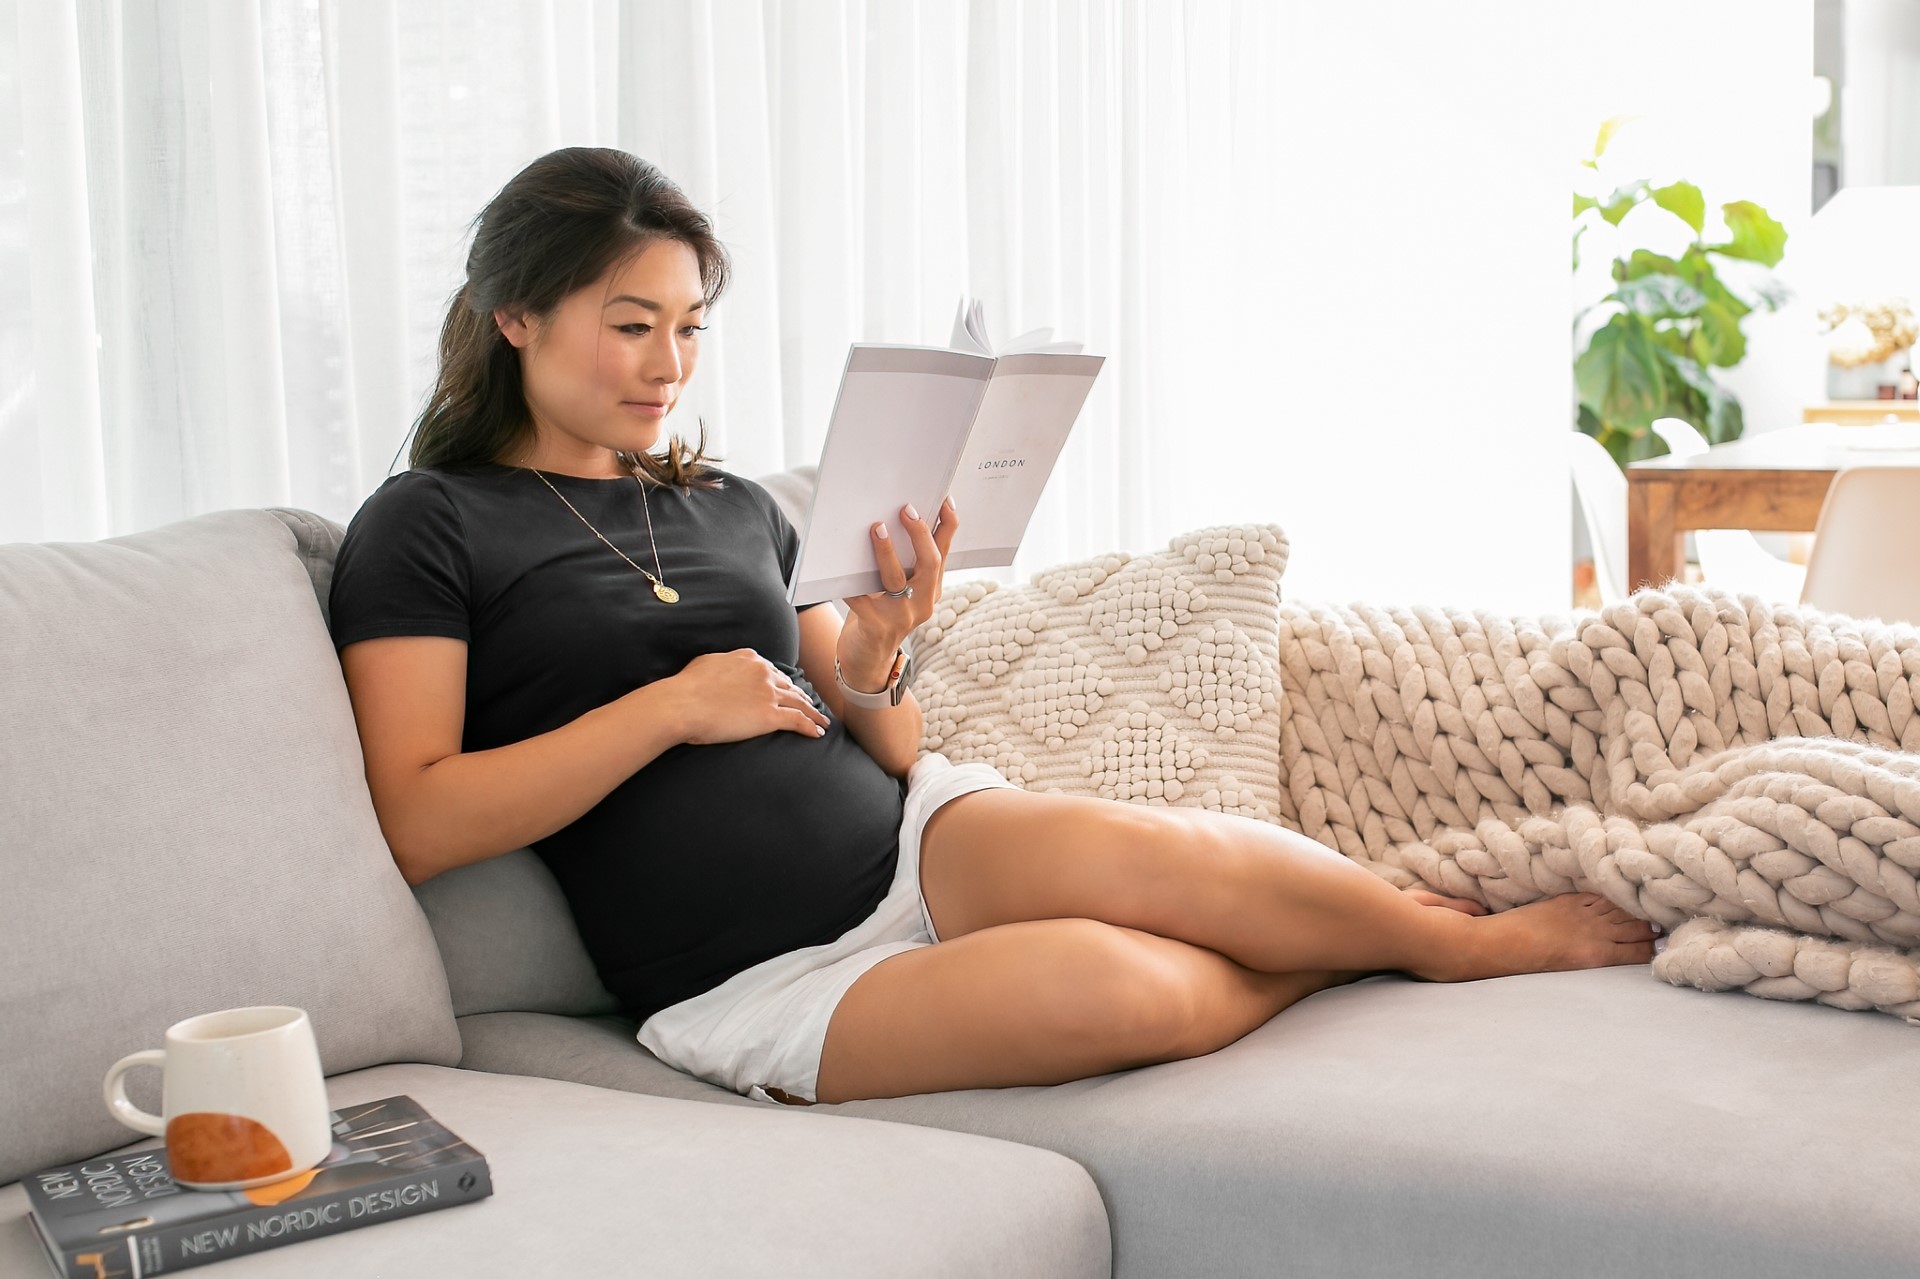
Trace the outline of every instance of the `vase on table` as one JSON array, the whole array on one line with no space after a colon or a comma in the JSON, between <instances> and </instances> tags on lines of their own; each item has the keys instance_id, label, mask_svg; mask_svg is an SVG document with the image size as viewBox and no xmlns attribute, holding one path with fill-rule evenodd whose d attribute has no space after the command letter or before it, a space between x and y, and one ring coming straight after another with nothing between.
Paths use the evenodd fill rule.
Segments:
<instances>
[{"instance_id":1,"label":"vase on table","mask_svg":"<svg viewBox=\"0 0 1920 1279\"><path fill-rule=\"evenodd\" d=\"M1885 398L1880 388L1884 386L1897 387L1905 364L1905 353L1882 360L1847 367L1830 362L1827 367L1827 395L1830 402L1871 400Z\"/></svg>"}]
</instances>

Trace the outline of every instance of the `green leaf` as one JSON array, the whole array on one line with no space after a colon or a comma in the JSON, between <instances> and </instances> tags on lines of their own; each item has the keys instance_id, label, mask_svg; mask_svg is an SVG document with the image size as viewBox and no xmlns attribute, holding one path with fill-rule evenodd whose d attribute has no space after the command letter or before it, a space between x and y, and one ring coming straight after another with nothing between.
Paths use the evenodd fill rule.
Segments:
<instances>
[{"instance_id":1,"label":"green leaf","mask_svg":"<svg viewBox=\"0 0 1920 1279\"><path fill-rule=\"evenodd\" d=\"M1658 274L1670 275L1682 275L1679 265L1674 259L1642 249L1635 249L1624 264L1617 264L1616 278L1625 281Z\"/></svg>"},{"instance_id":2,"label":"green leaf","mask_svg":"<svg viewBox=\"0 0 1920 1279\"><path fill-rule=\"evenodd\" d=\"M1705 293L1677 276L1661 274L1647 274L1624 283L1610 296L1633 313L1656 319L1680 318L1695 315L1709 300Z\"/></svg>"},{"instance_id":3,"label":"green leaf","mask_svg":"<svg viewBox=\"0 0 1920 1279\"><path fill-rule=\"evenodd\" d=\"M1577 219L1585 210L1599 207L1599 202L1591 197L1575 193L1573 197L1573 216Z\"/></svg>"},{"instance_id":4,"label":"green leaf","mask_svg":"<svg viewBox=\"0 0 1920 1279\"><path fill-rule=\"evenodd\" d=\"M1585 226L1576 228L1573 238L1572 247L1572 269L1577 272L1580 264L1579 243L1581 237L1587 229Z\"/></svg>"},{"instance_id":5,"label":"green leaf","mask_svg":"<svg viewBox=\"0 0 1920 1279\"><path fill-rule=\"evenodd\" d=\"M1601 216L1611 224L1617 226L1628 212L1638 205L1645 196L1646 186L1645 182L1635 182L1616 189L1604 205L1599 206Z\"/></svg>"},{"instance_id":6,"label":"green leaf","mask_svg":"<svg viewBox=\"0 0 1920 1279\"><path fill-rule=\"evenodd\" d=\"M1600 126L1592 155L1592 160L1598 160L1604 153L1619 130L1636 117L1629 115L1610 117Z\"/></svg>"},{"instance_id":7,"label":"green leaf","mask_svg":"<svg viewBox=\"0 0 1920 1279\"><path fill-rule=\"evenodd\" d=\"M1704 226L1704 198L1699 188L1691 183L1680 181L1664 187L1652 189L1650 194L1656 204L1679 217L1698 235Z\"/></svg>"},{"instance_id":8,"label":"green leaf","mask_svg":"<svg viewBox=\"0 0 1920 1279\"><path fill-rule=\"evenodd\" d=\"M1732 237L1727 243L1705 246L1708 250L1729 257L1757 262L1767 266L1776 266L1783 255L1787 233L1782 225L1770 217L1762 207L1748 201L1736 201L1721 206Z\"/></svg>"},{"instance_id":9,"label":"green leaf","mask_svg":"<svg viewBox=\"0 0 1920 1279\"><path fill-rule=\"evenodd\" d=\"M1721 306L1736 319L1744 318L1753 308L1727 288L1718 276L1713 261L1699 245L1687 249L1677 265L1678 274L1706 293L1709 299Z\"/></svg>"},{"instance_id":10,"label":"green leaf","mask_svg":"<svg viewBox=\"0 0 1920 1279\"><path fill-rule=\"evenodd\" d=\"M1657 415L1665 397L1664 380L1650 322L1638 316L1622 312L1594 334L1587 348L1575 362L1575 379L1580 398L1602 421L1631 430L1643 428Z\"/></svg>"},{"instance_id":11,"label":"green leaf","mask_svg":"<svg viewBox=\"0 0 1920 1279\"><path fill-rule=\"evenodd\" d=\"M1693 353L1700 363L1728 367L1738 364L1746 354L1746 340L1741 330L1739 317L1720 302L1710 302L1700 312L1700 326L1693 336Z\"/></svg>"},{"instance_id":12,"label":"green leaf","mask_svg":"<svg viewBox=\"0 0 1920 1279\"><path fill-rule=\"evenodd\" d=\"M1706 370L1691 360L1669 358L1666 367L1674 380L1684 385L1691 403L1691 411L1671 415L1683 417L1701 430L1711 445L1739 438L1743 430L1743 419L1737 399L1718 385Z\"/></svg>"},{"instance_id":13,"label":"green leaf","mask_svg":"<svg viewBox=\"0 0 1920 1279\"><path fill-rule=\"evenodd\" d=\"M1744 432L1744 416L1742 407L1737 398L1723 392L1710 424L1708 436L1711 443L1721 443L1741 438Z\"/></svg>"}]
</instances>

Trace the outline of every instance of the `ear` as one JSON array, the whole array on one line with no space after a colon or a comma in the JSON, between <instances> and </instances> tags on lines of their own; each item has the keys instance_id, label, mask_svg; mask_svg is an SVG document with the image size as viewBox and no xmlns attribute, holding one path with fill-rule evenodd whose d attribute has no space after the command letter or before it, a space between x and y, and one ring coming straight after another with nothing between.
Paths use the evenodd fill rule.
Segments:
<instances>
[{"instance_id":1,"label":"ear","mask_svg":"<svg viewBox=\"0 0 1920 1279\"><path fill-rule=\"evenodd\" d=\"M535 328L523 313L512 312L503 307L494 309L493 318L500 331L515 348L525 348L532 340L535 335Z\"/></svg>"}]
</instances>

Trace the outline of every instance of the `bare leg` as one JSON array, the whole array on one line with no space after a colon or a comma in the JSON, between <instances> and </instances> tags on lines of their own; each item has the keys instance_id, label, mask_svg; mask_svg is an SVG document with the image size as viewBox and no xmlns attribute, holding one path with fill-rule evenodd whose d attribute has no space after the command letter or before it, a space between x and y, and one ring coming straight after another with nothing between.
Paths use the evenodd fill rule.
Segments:
<instances>
[{"instance_id":1,"label":"bare leg","mask_svg":"<svg viewBox=\"0 0 1920 1279\"><path fill-rule=\"evenodd\" d=\"M1263 973L1247 969L1212 950L1087 919L1053 919L1000 925L886 959L869 970L844 994L829 1023L815 1091L818 1101L833 1102L957 1089L1050 1084L1210 1053L1244 1036L1290 1005L1320 990L1365 976L1362 972Z\"/></svg>"},{"instance_id":2,"label":"bare leg","mask_svg":"<svg viewBox=\"0 0 1920 1279\"><path fill-rule=\"evenodd\" d=\"M1517 973L1649 962L1653 953L1651 926L1591 893L1568 894L1482 917L1422 903L1341 855L1281 826L1194 809L1148 807L1082 797L999 789L964 795L938 809L923 831L921 885L941 939L1018 920L1090 918L1211 949L1248 968L1266 972L1395 970L1437 981L1461 981Z\"/></svg>"}]
</instances>

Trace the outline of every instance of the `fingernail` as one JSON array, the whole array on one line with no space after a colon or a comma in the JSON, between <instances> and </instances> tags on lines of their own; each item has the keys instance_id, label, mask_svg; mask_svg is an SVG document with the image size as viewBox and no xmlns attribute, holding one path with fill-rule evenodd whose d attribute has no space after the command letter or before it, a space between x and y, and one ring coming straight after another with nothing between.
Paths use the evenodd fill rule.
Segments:
<instances>
[{"instance_id":1,"label":"fingernail","mask_svg":"<svg viewBox=\"0 0 1920 1279\"><path fill-rule=\"evenodd\" d=\"M904 508L907 518L917 521L920 517L912 504L907 504Z\"/></svg>"},{"instance_id":2,"label":"fingernail","mask_svg":"<svg viewBox=\"0 0 1920 1279\"><path fill-rule=\"evenodd\" d=\"M880 539L885 540L889 538L889 533L884 521L875 525L875 530L876 534Z\"/></svg>"}]
</instances>

